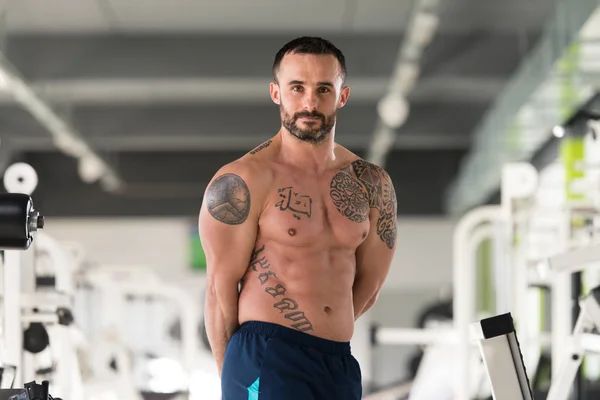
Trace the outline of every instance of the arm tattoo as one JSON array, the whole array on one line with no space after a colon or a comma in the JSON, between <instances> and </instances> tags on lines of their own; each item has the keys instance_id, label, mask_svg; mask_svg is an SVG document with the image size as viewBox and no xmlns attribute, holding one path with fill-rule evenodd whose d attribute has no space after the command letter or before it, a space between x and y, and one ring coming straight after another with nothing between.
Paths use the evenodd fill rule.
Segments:
<instances>
[{"instance_id":1,"label":"arm tattoo","mask_svg":"<svg viewBox=\"0 0 600 400\"><path fill-rule=\"evenodd\" d=\"M250 268L254 271L259 273L258 278L262 286L268 283L271 276L276 282L271 282L269 286L265 287L264 292L272 296L275 302L272 306L278 310L280 314L284 314L284 318L292 322L289 326L303 332L312 331L313 329L312 323L308 320L303 311L299 310L297 301L288 296L285 296L287 290L285 286L278 282L277 274L270 270L271 266L266 256L261 254L265 249L265 245L253 251L250 260Z\"/></svg>"},{"instance_id":2,"label":"arm tattoo","mask_svg":"<svg viewBox=\"0 0 600 400\"><path fill-rule=\"evenodd\" d=\"M391 249L395 246L397 234L397 205L396 194L390 178L387 176L384 180L383 189L383 194L379 210L380 214L377 224L377 233L381 239Z\"/></svg>"},{"instance_id":3,"label":"arm tattoo","mask_svg":"<svg viewBox=\"0 0 600 400\"><path fill-rule=\"evenodd\" d=\"M255 148L249 152L252 156L253 155L266 148L269 147L272 142L272 141L270 138L269 140L263 143Z\"/></svg>"},{"instance_id":4,"label":"arm tattoo","mask_svg":"<svg viewBox=\"0 0 600 400\"><path fill-rule=\"evenodd\" d=\"M249 214L251 203L250 192L244 180L237 175L229 173L217 178L210 186L207 191L207 208L211 215L219 221L229 225L235 225L242 224L247 218Z\"/></svg>"},{"instance_id":5,"label":"arm tattoo","mask_svg":"<svg viewBox=\"0 0 600 400\"><path fill-rule=\"evenodd\" d=\"M334 176L330 184L330 196L339 212L353 222L364 222L368 217L370 207L375 209L380 213L376 224L378 237L391 249L395 246L397 231L396 223L397 213L397 202L395 190L389 176L382 168L362 160L357 160Z\"/></svg>"}]
</instances>

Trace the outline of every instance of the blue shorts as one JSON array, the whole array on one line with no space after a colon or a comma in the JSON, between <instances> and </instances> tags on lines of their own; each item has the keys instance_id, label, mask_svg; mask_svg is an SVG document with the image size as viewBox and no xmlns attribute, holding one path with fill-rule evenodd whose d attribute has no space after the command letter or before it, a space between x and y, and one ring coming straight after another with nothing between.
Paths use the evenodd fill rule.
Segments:
<instances>
[{"instance_id":1,"label":"blue shorts","mask_svg":"<svg viewBox=\"0 0 600 400\"><path fill-rule=\"evenodd\" d=\"M324 339L276 324L256 321L250 321L242 324L230 340L227 346L221 375L222 393L222 400L360 400L362 396L361 370L357 360L352 356L349 342L337 342Z\"/></svg>"}]
</instances>

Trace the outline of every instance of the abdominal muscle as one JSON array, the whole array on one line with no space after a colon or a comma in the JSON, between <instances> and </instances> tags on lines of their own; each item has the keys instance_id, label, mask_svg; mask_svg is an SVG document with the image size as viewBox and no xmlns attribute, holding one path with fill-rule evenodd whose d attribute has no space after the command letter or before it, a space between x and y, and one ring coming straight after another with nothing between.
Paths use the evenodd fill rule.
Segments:
<instances>
[{"instance_id":1,"label":"abdominal muscle","mask_svg":"<svg viewBox=\"0 0 600 400\"><path fill-rule=\"evenodd\" d=\"M282 247L270 242L256 246L248 272L243 276L238 308L238 319L240 324L251 320L269 322L277 324L312 335L330 340L343 342L350 341L354 327L354 314L352 296L355 260L354 253L346 249L335 251L311 251L306 249Z\"/></svg>"}]
</instances>

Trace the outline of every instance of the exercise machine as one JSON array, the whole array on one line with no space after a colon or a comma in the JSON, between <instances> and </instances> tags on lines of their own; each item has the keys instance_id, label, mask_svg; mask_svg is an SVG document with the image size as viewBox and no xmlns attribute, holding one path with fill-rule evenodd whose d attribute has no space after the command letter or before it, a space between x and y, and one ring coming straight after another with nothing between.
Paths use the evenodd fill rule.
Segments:
<instances>
[{"instance_id":1,"label":"exercise machine","mask_svg":"<svg viewBox=\"0 0 600 400\"><path fill-rule=\"evenodd\" d=\"M485 371L475 343L469 339L469 325L480 318L476 297L476 268L475 253L484 240L493 240L494 244L511 243L515 221L513 215L521 208L520 204L534 196L538 183L537 171L528 163L514 163L504 167L502 175L502 204L479 207L466 214L458 221L453 233L453 260L452 319L435 327L419 328L373 327L373 344L420 345L425 347L424 355L414 380L407 395L409 400L431 399L459 399L484 398L489 395L489 388L485 384ZM527 286L518 286L514 283L525 278L519 274L518 268L510 268L513 248L509 247L497 252L498 258L494 278L494 286L496 297L496 309L503 312L512 309L526 293Z\"/></svg>"},{"instance_id":2,"label":"exercise machine","mask_svg":"<svg viewBox=\"0 0 600 400\"><path fill-rule=\"evenodd\" d=\"M119 374L124 375L121 380L134 383L134 387L143 394L157 393L190 396L197 380L208 381L211 375L217 376L216 366L211 352L202 342L201 306L198 301L186 291L176 285L165 282L157 274L147 267L138 265L94 265L82 271L78 280L83 292L79 298L87 297L89 301L81 301L76 313L95 315L94 322L83 327L90 339L89 361L93 374L104 376ZM126 359L126 364L116 363L117 372L111 365L111 361L117 354Z\"/></svg>"},{"instance_id":3,"label":"exercise machine","mask_svg":"<svg viewBox=\"0 0 600 400\"><path fill-rule=\"evenodd\" d=\"M0 194L0 249L3 253L2 264L2 284L3 288L2 311L2 354L0 354L0 400L61 400L49 394L49 382L44 380L40 386L34 381L23 383L23 373L21 367L23 362L22 343L23 330L21 316L20 288L21 278L20 264L21 258L30 247L34 239L33 234L44 228L44 217L35 209L31 195L37 184L37 176L34 170L29 165L20 163L13 165L7 169L4 178L4 185L9 193ZM24 388L12 388L15 386Z\"/></svg>"},{"instance_id":4,"label":"exercise machine","mask_svg":"<svg viewBox=\"0 0 600 400\"><path fill-rule=\"evenodd\" d=\"M49 381L43 381L41 385L33 381L25 384L23 389L0 389L0 400L61 400L60 398L54 397L49 393Z\"/></svg>"},{"instance_id":5,"label":"exercise machine","mask_svg":"<svg viewBox=\"0 0 600 400\"><path fill-rule=\"evenodd\" d=\"M28 164L14 164L7 169L4 178L4 186L9 193L0 196L0 242L4 251L2 280L3 278L3 316L2 347L4 354L0 356L5 364L12 366L15 370L14 384L21 387L24 383L24 367L25 359L23 338L24 332L23 317L33 319L33 315L23 316L23 300L22 295L24 286L29 292L31 282L24 277L34 277L33 264L33 251L27 251L33 243L33 234L44 227L44 218L34 209L33 202L30 196L37 184L37 174Z\"/></svg>"},{"instance_id":6,"label":"exercise machine","mask_svg":"<svg viewBox=\"0 0 600 400\"><path fill-rule=\"evenodd\" d=\"M472 325L471 337L478 341L491 387L494 400L533 400L533 394L517 336L510 313L485 319ZM570 338L567 342L563 344L566 351L559 363L559 373L553 378L547 400L567 400L571 396L576 375L581 366L583 358L586 353L600 353L600 336L597 332L600 328L600 287L595 287L590 294L579 300L580 313Z\"/></svg>"},{"instance_id":7,"label":"exercise machine","mask_svg":"<svg viewBox=\"0 0 600 400\"><path fill-rule=\"evenodd\" d=\"M525 364L511 314L507 313L484 319L470 326L471 330L469 340L475 340L479 347L489 380L494 400L530 400L534 399Z\"/></svg>"}]
</instances>

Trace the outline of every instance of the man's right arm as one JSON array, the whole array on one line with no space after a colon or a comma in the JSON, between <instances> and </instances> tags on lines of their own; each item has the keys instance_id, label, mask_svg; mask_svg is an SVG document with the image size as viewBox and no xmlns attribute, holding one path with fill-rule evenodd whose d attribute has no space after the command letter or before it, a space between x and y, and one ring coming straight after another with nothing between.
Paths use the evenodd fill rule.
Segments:
<instances>
[{"instance_id":1,"label":"man's right arm","mask_svg":"<svg viewBox=\"0 0 600 400\"><path fill-rule=\"evenodd\" d=\"M258 197L253 190L253 178L248 168L230 165L223 168L213 177L205 192L199 218L199 232L207 262L207 281L205 307L205 324L209 341L220 375L222 368L226 346L233 333L238 329L238 284L248 268L255 243L258 227L258 219L260 208Z\"/></svg>"}]
</instances>

